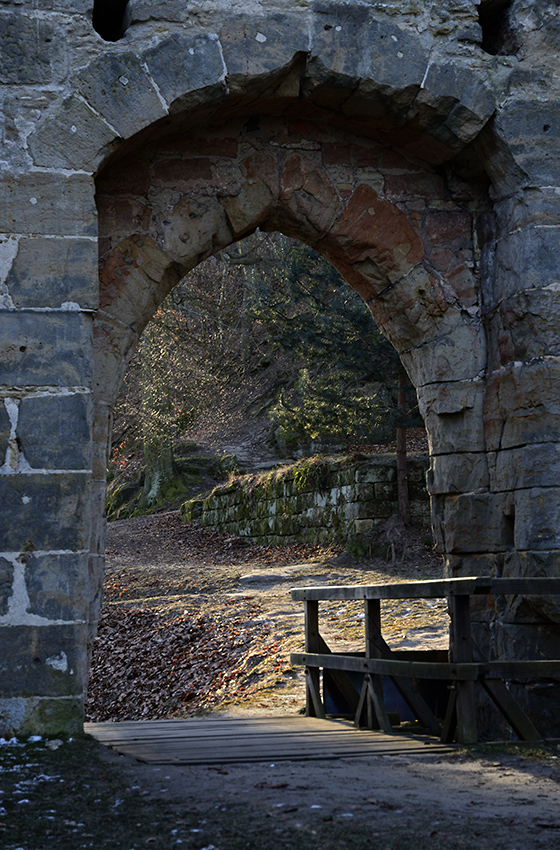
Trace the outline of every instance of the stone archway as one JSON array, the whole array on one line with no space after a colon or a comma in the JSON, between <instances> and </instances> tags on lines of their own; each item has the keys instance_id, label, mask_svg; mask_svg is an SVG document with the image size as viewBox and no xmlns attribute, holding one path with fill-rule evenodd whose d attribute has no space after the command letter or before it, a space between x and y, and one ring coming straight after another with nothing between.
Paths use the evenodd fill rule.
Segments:
<instances>
[{"instance_id":1,"label":"stone archway","mask_svg":"<svg viewBox=\"0 0 560 850\"><path fill-rule=\"evenodd\" d=\"M105 449L111 405L124 359L146 321L175 281L202 258L259 226L297 236L323 252L367 301L378 323L399 349L418 392L431 439L433 522L451 574L557 574L560 497L556 481L558 317L554 255L558 234L557 170L551 117L553 94L524 95L519 81L507 82L511 63L483 53L474 1L443 26L435 5L418 14L389 3L383 10L359 4L316 4L286 11L254 3L249 12L233 13L228 3L154 4L130 0L126 37L110 46L78 26L65 6L56 22L34 21L15 9L2 12L25 35L32 23L46 46L25 67L13 60L4 74L7 83L48 85L40 121L23 110L0 193L8 237L3 244L3 406L0 410L0 438L5 449L0 484L8 519L0 535L2 586L9 588L0 604L0 624L9 649L17 645L17 668L4 667L0 725L8 731L70 728L80 724L87 624L95 619L103 557ZM486 628L485 649L498 657L510 649L549 655L557 633L539 622L542 612L513 599L499 609L500 630ZM537 86L548 77L547 10L525 10L516 3L519 37L533 48L521 62ZM98 192L102 281L97 311L95 176ZM478 181L481 162L492 180L491 197ZM91 344L94 312L97 349Z\"/></svg>"},{"instance_id":2,"label":"stone archway","mask_svg":"<svg viewBox=\"0 0 560 850\"><path fill-rule=\"evenodd\" d=\"M467 185L455 180L456 201L439 171L386 145L296 116L260 116L261 127L244 114L217 128L173 132L109 166L97 180L102 252L100 307L96 322L96 397L101 409L109 410L122 377L126 355L173 284L202 259L259 227L298 237L325 255L367 302L377 322L397 348L418 391L430 431L433 462L432 494L468 493L488 486L481 413L486 352L485 333L480 314L480 289L475 268L479 261L473 239L475 217L488 206L484 185L468 187L468 203L460 198ZM453 404L455 436L462 435L449 450L450 436L440 423L433 428L433 399L442 399L446 410ZM105 442L102 438L100 468L105 469Z\"/></svg>"}]
</instances>

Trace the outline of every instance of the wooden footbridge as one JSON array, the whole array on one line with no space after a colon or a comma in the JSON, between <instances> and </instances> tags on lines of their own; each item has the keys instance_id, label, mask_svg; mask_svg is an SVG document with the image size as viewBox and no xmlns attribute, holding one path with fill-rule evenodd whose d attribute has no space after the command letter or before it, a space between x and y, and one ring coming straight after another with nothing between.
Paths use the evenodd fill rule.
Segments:
<instances>
[{"instance_id":1,"label":"wooden footbridge","mask_svg":"<svg viewBox=\"0 0 560 850\"><path fill-rule=\"evenodd\" d=\"M507 686L511 680L560 679L560 660L487 660L472 639L470 615L472 595L560 596L560 579L475 577L383 585L296 588L291 597L305 603L305 652L292 654L292 662L306 666L306 716L173 719L169 720L85 723L85 731L119 752L154 764L218 764L330 759L348 757L436 754L450 751L457 744L478 742L475 685L485 690L520 740L535 741L543 738ZM392 652L381 633L380 602L384 599L438 598L447 596L451 621L449 652L434 660L430 652ZM332 653L319 631L319 602L363 600L365 608L365 650L361 653ZM414 732L396 726L386 706L384 686L390 680L418 722ZM344 702L354 716L354 721L328 717L324 699L328 685ZM421 682L444 683L446 707L439 717Z\"/></svg>"},{"instance_id":2,"label":"wooden footbridge","mask_svg":"<svg viewBox=\"0 0 560 850\"><path fill-rule=\"evenodd\" d=\"M471 624L471 596L487 596L491 608L495 598L519 595L526 597L560 596L560 578L495 578L484 576L366 586L311 587L292 589L292 599L303 601L305 606L305 652L291 655L292 663L306 665L307 713L322 718L327 715L320 690L320 671L328 671L333 686L354 712L357 727L363 722L390 735L394 730L385 704L384 679L390 680L416 719L433 735L438 735L445 744L455 741L465 744L478 743L477 712L475 685L485 691L520 740L538 741L544 738L514 697L508 686L511 681L560 680L560 660L487 659L473 639ZM450 640L447 658L434 661L425 653L393 652L382 636L380 606L383 599L398 600L447 597L450 619ZM363 600L365 608L365 650L361 653L332 653L319 631L319 602ZM447 683L449 693L442 723L418 687L419 682L427 681ZM350 676L361 673L361 684L358 691Z\"/></svg>"},{"instance_id":3,"label":"wooden footbridge","mask_svg":"<svg viewBox=\"0 0 560 850\"><path fill-rule=\"evenodd\" d=\"M390 735L355 728L352 722L334 719L321 719L296 715L283 717L209 718L202 717L177 720L140 721L95 723L85 724L85 731L118 752L132 756L141 761L155 764L202 765L313 760L326 760L349 757L440 754L454 749L433 738L419 735Z\"/></svg>"}]
</instances>

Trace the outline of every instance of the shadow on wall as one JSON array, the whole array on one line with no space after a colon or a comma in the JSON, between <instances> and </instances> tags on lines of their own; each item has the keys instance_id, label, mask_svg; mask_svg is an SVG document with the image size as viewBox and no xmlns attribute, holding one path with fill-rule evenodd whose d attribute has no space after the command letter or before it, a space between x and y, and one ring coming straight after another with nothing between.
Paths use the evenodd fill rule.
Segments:
<instances>
[{"instance_id":1,"label":"shadow on wall","mask_svg":"<svg viewBox=\"0 0 560 850\"><path fill-rule=\"evenodd\" d=\"M93 18L92 20L93 26L96 31L105 41L114 42L120 40L124 34L126 28L125 23L126 10L128 5L128 0L94 0Z\"/></svg>"}]
</instances>

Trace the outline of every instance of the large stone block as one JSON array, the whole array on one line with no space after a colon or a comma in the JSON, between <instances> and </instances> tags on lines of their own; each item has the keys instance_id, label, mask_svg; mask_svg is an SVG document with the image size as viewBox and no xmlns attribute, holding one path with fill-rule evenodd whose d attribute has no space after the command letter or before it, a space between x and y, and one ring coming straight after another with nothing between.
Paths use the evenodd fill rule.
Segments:
<instances>
[{"instance_id":1,"label":"large stone block","mask_svg":"<svg viewBox=\"0 0 560 850\"><path fill-rule=\"evenodd\" d=\"M90 176L83 174L66 175L58 173L35 172L12 175L4 171L0 176L0 219L3 232L10 233L44 235L56 235L97 236L97 217L94 198L94 182Z\"/></svg>"},{"instance_id":2,"label":"large stone block","mask_svg":"<svg viewBox=\"0 0 560 850\"><path fill-rule=\"evenodd\" d=\"M340 206L337 192L322 168L314 158L294 153L286 158L282 171L279 218L288 225L287 232L298 233L299 237L310 244L316 243L330 229Z\"/></svg>"},{"instance_id":3,"label":"large stone block","mask_svg":"<svg viewBox=\"0 0 560 850\"><path fill-rule=\"evenodd\" d=\"M25 556L25 579L29 600L28 613L52 620L83 621L87 619L89 596L89 579L88 556L75 554L44 554L38 555L31 553Z\"/></svg>"},{"instance_id":4,"label":"large stone block","mask_svg":"<svg viewBox=\"0 0 560 850\"><path fill-rule=\"evenodd\" d=\"M42 167L75 169L94 171L98 163L109 154L117 136L114 130L106 123L86 104L78 96L73 95L60 103L56 112L48 117L44 122L28 139L28 146L35 164Z\"/></svg>"},{"instance_id":5,"label":"large stone block","mask_svg":"<svg viewBox=\"0 0 560 850\"><path fill-rule=\"evenodd\" d=\"M508 508L508 498L501 494L479 493L470 493L454 496L448 495L444 497L443 520L443 528L445 551L451 554L500 552L513 545L510 517L506 512Z\"/></svg>"},{"instance_id":6,"label":"large stone block","mask_svg":"<svg viewBox=\"0 0 560 850\"><path fill-rule=\"evenodd\" d=\"M43 696L55 697L59 696L82 695L86 668L85 641L85 624L78 623L66 625L40 626L21 626L1 627L3 652L0 657L0 692L4 698L14 697Z\"/></svg>"},{"instance_id":7,"label":"large stone block","mask_svg":"<svg viewBox=\"0 0 560 850\"><path fill-rule=\"evenodd\" d=\"M546 186L542 187L529 187L506 198L497 200L492 207L499 234L510 234L530 227L555 225L560 226L560 199L553 186Z\"/></svg>"},{"instance_id":8,"label":"large stone block","mask_svg":"<svg viewBox=\"0 0 560 850\"><path fill-rule=\"evenodd\" d=\"M225 207L229 217L234 218L232 207L228 205L228 198L202 197L185 197L176 205L164 225L165 237L165 247L169 253L162 257L163 253L155 245L151 246L148 238L144 241L141 251L145 264L149 256L154 264L162 264L162 271L159 276L163 278L163 268L168 268L173 260L181 263L190 269L202 256L206 257L213 253L217 246L224 246L232 242L232 234L223 207ZM184 161L179 164L176 177L171 182L176 184L182 179L189 183L190 162ZM256 203L252 206L253 222L258 215L257 200L253 195L250 200ZM205 168L212 175L211 164L209 160L203 160ZM233 204L238 199L232 199Z\"/></svg>"},{"instance_id":9,"label":"large stone block","mask_svg":"<svg viewBox=\"0 0 560 850\"><path fill-rule=\"evenodd\" d=\"M455 453L459 445L464 452L483 452L486 448L483 427L483 415L484 383L480 380L452 382L424 386L418 389L419 409L426 424L431 455Z\"/></svg>"},{"instance_id":10,"label":"large stone block","mask_svg":"<svg viewBox=\"0 0 560 850\"><path fill-rule=\"evenodd\" d=\"M431 494L441 494L466 493L478 490L487 490L489 485L489 478L487 457L486 453L468 453L456 451L453 455L433 455L431 461L431 469L428 475L428 489Z\"/></svg>"},{"instance_id":11,"label":"large stone block","mask_svg":"<svg viewBox=\"0 0 560 850\"><path fill-rule=\"evenodd\" d=\"M170 111L174 112L191 107L202 101L206 103L224 96L227 92L226 71L221 45L216 35L207 33L188 34L174 33L141 55L147 64L151 75L163 97L170 106Z\"/></svg>"},{"instance_id":12,"label":"large stone block","mask_svg":"<svg viewBox=\"0 0 560 850\"><path fill-rule=\"evenodd\" d=\"M92 400L90 394L78 393L70 395L29 396L20 401L17 429L18 445L28 464L34 469L55 469L60 470L91 469L92 453L90 434L92 419Z\"/></svg>"},{"instance_id":13,"label":"large stone block","mask_svg":"<svg viewBox=\"0 0 560 850\"><path fill-rule=\"evenodd\" d=\"M266 222L273 213L277 206L280 187L277 163L274 157L264 151L256 151L242 161L248 178L243 181L237 194L229 196L225 194L220 200L227 216L227 221L233 234L238 235L248 232L257 224Z\"/></svg>"},{"instance_id":14,"label":"large stone block","mask_svg":"<svg viewBox=\"0 0 560 850\"><path fill-rule=\"evenodd\" d=\"M502 623L498 629L495 623L491 623L484 627L479 627L478 633L486 635L481 642L480 648L489 660L523 660L528 659L541 660L558 658L558 641L560 637L560 626L553 624L529 624L523 625Z\"/></svg>"},{"instance_id":15,"label":"large stone block","mask_svg":"<svg viewBox=\"0 0 560 850\"><path fill-rule=\"evenodd\" d=\"M369 118L381 129L391 131L387 121L388 115L392 116L391 125L399 113L404 114L413 104L421 88L426 71L428 58L427 41L421 36L406 30L392 22L372 19L365 30L367 53L362 58L364 62L362 76L358 87L342 105L341 110L346 116L362 121Z\"/></svg>"},{"instance_id":16,"label":"large stone block","mask_svg":"<svg viewBox=\"0 0 560 850\"><path fill-rule=\"evenodd\" d=\"M304 14L286 14L277 11L260 18L249 15L229 15L219 30L220 40L227 69L227 81L230 92L246 95L278 84L284 77L299 53L306 53L309 48L309 37Z\"/></svg>"},{"instance_id":17,"label":"large stone block","mask_svg":"<svg viewBox=\"0 0 560 850\"><path fill-rule=\"evenodd\" d=\"M310 61L305 76L304 89L314 102L334 108L344 101L344 109L352 115L357 114L358 104L364 110L362 117L371 117L382 127L388 130L394 122L396 110L406 110L412 103L421 85L427 66L428 52L422 38L416 37L390 21L373 19L365 6L333 4L319 2L314 4Z\"/></svg>"},{"instance_id":18,"label":"large stone block","mask_svg":"<svg viewBox=\"0 0 560 850\"><path fill-rule=\"evenodd\" d=\"M419 235L404 212L395 205L379 197L375 191L366 185L359 185L354 191L345 208L324 240L324 244L335 254L342 254L347 262L356 265L357 271L370 278L378 291L384 290L389 282L396 283L411 272L424 256L424 248ZM425 281L424 286L428 288L429 282ZM370 273L368 262L372 267Z\"/></svg>"},{"instance_id":19,"label":"large stone block","mask_svg":"<svg viewBox=\"0 0 560 850\"><path fill-rule=\"evenodd\" d=\"M532 443L558 442L560 431L560 361L556 358L549 357L528 363L516 363L495 373L488 378L484 403L485 436L488 449L496 451Z\"/></svg>"},{"instance_id":20,"label":"large stone block","mask_svg":"<svg viewBox=\"0 0 560 850\"><path fill-rule=\"evenodd\" d=\"M20 239L18 243L18 249L6 278L6 286L13 303L17 308L42 307L60 308L64 304L78 304L82 309L93 310L98 307L98 249L95 241L83 239L29 237Z\"/></svg>"},{"instance_id":21,"label":"large stone block","mask_svg":"<svg viewBox=\"0 0 560 850\"><path fill-rule=\"evenodd\" d=\"M501 570L502 556L491 553L474 553L476 554L452 555L448 555L445 562L444 575L448 578L478 576L490 576L494 577L501 574ZM488 609L489 605L487 597L482 597L484 600L484 609ZM481 610L480 606L477 606L478 619L480 619ZM487 616L483 616L482 619L487 619ZM472 596L471 601L476 598Z\"/></svg>"},{"instance_id":22,"label":"large stone block","mask_svg":"<svg viewBox=\"0 0 560 850\"><path fill-rule=\"evenodd\" d=\"M2 522L0 526L0 551L6 552L28 550L66 550L73 551L87 549L89 545L90 533L88 476L81 474L69 474L63 475L28 474L24 475L0 475L0 503L2 507Z\"/></svg>"},{"instance_id":23,"label":"large stone block","mask_svg":"<svg viewBox=\"0 0 560 850\"><path fill-rule=\"evenodd\" d=\"M163 117L167 112L155 87L139 58L132 51L119 54L105 54L76 75L76 88L103 118L122 138L128 138L144 127Z\"/></svg>"},{"instance_id":24,"label":"large stone block","mask_svg":"<svg viewBox=\"0 0 560 850\"><path fill-rule=\"evenodd\" d=\"M560 596L508 596L499 598L498 608L501 619L507 622L534 621L560 623ZM515 551L507 554L504 559L503 572L504 577L529 577L556 578L560 577L560 550L548 551Z\"/></svg>"},{"instance_id":25,"label":"large stone block","mask_svg":"<svg viewBox=\"0 0 560 850\"><path fill-rule=\"evenodd\" d=\"M515 513L514 540L515 548L521 550L541 550L560 549L560 488L556 487L534 488L515 492Z\"/></svg>"},{"instance_id":26,"label":"large stone block","mask_svg":"<svg viewBox=\"0 0 560 850\"><path fill-rule=\"evenodd\" d=\"M538 444L531 444L511 449L504 449L495 453L489 453L490 489L495 492L519 490L523 489L545 487L556 487L560 479L560 444L552 442Z\"/></svg>"},{"instance_id":27,"label":"large stone block","mask_svg":"<svg viewBox=\"0 0 560 850\"><path fill-rule=\"evenodd\" d=\"M92 380L92 342L90 317L75 311L49 313L5 311L0 313L0 383L9 386L71 386L88 387Z\"/></svg>"},{"instance_id":28,"label":"large stone block","mask_svg":"<svg viewBox=\"0 0 560 850\"><path fill-rule=\"evenodd\" d=\"M560 283L553 283L541 289L526 290L504 298L500 303L491 321L490 332L490 344L497 365L508 365L512 362L528 361L538 358L560 355Z\"/></svg>"},{"instance_id":29,"label":"large stone block","mask_svg":"<svg viewBox=\"0 0 560 850\"><path fill-rule=\"evenodd\" d=\"M472 319L455 309L443 319L439 328L433 327L434 335L423 343L406 351L401 351L401 360L412 381L417 388L438 382L463 381L474 379L483 372L486 365L487 345L484 331L481 322L477 319ZM395 325L398 327L399 317Z\"/></svg>"},{"instance_id":30,"label":"large stone block","mask_svg":"<svg viewBox=\"0 0 560 850\"><path fill-rule=\"evenodd\" d=\"M558 148L560 136L560 105L552 98L542 99L535 98L521 100L510 104L498 113L495 123L497 135L506 142L518 166L524 171L532 185L556 186L560 185L560 163L558 157Z\"/></svg>"},{"instance_id":31,"label":"large stone block","mask_svg":"<svg viewBox=\"0 0 560 850\"><path fill-rule=\"evenodd\" d=\"M549 285L553 288L558 285L558 276L556 267L550 263L550 258L557 255L560 250L560 227L549 225L542 226L534 225L501 237L496 244L494 298L497 302L514 293L534 288L541 289Z\"/></svg>"},{"instance_id":32,"label":"large stone block","mask_svg":"<svg viewBox=\"0 0 560 850\"><path fill-rule=\"evenodd\" d=\"M497 108L494 94L486 82L484 73L455 60L456 61L431 61L412 111L417 121L423 126L430 129L436 137L452 144L457 140L462 143L467 143L473 140Z\"/></svg>"},{"instance_id":33,"label":"large stone block","mask_svg":"<svg viewBox=\"0 0 560 850\"><path fill-rule=\"evenodd\" d=\"M66 40L61 29L51 20L45 17L23 15L15 10L7 11L3 10L0 14L0 53L2 60L0 67L0 82L5 84L30 85L46 85L59 82L66 76L68 67L66 49Z\"/></svg>"}]
</instances>

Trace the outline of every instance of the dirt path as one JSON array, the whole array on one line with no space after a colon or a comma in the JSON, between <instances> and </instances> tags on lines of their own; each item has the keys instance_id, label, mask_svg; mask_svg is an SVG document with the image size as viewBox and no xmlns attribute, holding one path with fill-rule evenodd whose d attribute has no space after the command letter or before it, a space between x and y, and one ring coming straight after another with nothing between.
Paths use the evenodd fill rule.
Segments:
<instances>
[{"instance_id":1,"label":"dirt path","mask_svg":"<svg viewBox=\"0 0 560 850\"><path fill-rule=\"evenodd\" d=\"M272 549L254 546L195 526L186 526L175 513L113 522L109 525L104 613L95 651L87 712L90 720L135 719L192 714L202 710L243 711L268 714L296 713L304 704L303 671L289 665L289 652L303 649L303 605L291 601L290 588L304 585L361 584L438 576L441 568L436 558L420 544L414 557L397 571L379 559L369 561L353 559L337 550L323 550L303 545ZM444 600L387 603L383 612L384 633L392 647L445 648L448 624ZM360 602L323 606L321 631L331 648L361 649L363 645L363 610ZM190 652L183 650L188 640Z\"/></svg>"}]
</instances>

